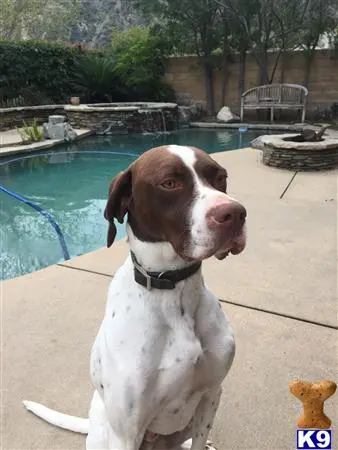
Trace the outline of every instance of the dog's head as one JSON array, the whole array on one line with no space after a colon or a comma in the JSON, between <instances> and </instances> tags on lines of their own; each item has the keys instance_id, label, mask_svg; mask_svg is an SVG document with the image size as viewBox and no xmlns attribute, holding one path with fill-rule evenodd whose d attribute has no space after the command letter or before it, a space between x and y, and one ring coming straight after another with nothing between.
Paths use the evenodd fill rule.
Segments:
<instances>
[{"instance_id":1,"label":"dog's head","mask_svg":"<svg viewBox=\"0 0 338 450\"><path fill-rule=\"evenodd\" d=\"M227 194L227 171L200 149L189 147L170 145L152 149L146 152L124 171L116 176L110 185L109 196L104 215L109 222L108 239L107 245L112 246L116 233L115 220L123 223L124 217L128 212L128 222L134 234L139 240L149 242L169 242L177 254L186 260L202 260L213 255L222 260L229 252L237 255L245 248L245 230L246 210L241 204Z\"/></svg>"}]
</instances>

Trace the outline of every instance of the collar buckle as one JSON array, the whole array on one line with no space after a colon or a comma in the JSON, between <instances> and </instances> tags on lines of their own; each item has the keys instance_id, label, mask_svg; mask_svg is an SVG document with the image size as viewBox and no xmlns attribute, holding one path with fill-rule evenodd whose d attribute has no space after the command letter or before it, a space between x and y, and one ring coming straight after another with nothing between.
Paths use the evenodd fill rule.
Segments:
<instances>
[{"instance_id":1,"label":"collar buckle","mask_svg":"<svg viewBox=\"0 0 338 450\"><path fill-rule=\"evenodd\" d=\"M144 275L146 279L146 287L148 291L149 289L149 292L152 288L151 281L151 277L147 274Z\"/></svg>"},{"instance_id":2,"label":"collar buckle","mask_svg":"<svg viewBox=\"0 0 338 450\"><path fill-rule=\"evenodd\" d=\"M152 288L152 284L151 282L152 278L145 269L136 262L136 260L132 261L134 262L135 269L136 269L143 275L146 280L146 289L150 291Z\"/></svg>"}]
</instances>

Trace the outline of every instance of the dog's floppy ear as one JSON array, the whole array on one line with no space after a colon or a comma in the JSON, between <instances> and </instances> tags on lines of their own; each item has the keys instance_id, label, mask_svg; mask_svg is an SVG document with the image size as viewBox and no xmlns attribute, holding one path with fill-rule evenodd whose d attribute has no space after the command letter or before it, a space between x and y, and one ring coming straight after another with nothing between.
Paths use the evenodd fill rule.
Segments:
<instances>
[{"instance_id":1,"label":"dog's floppy ear","mask_svg":"<svg viewBox=\"0 0 338 450\"><path fill-rule=\"evenodd\" d=\"M132 195L132 176L131 167L120 173L114 178L110 185L108 199L104 213L104 217L108 220L109 224L107 240L107 247L109 247L113 244L116 234L116 227L114 221L116 218L119 223L123 223L124 217L128 210L129 203Z\"/></svg>"}]
</instances>

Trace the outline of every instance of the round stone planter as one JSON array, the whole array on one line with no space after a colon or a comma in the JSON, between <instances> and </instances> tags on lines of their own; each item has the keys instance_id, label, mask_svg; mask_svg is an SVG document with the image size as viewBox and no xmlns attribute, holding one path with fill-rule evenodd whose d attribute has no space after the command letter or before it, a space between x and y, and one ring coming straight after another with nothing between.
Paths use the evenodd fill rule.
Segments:
<instances>
[{"instance_id":1,"label":"round stone planter","mask_svg":"<svg viewBox=\"0 0 338 450\"><path fill-rule=\"evenodd\" d=\"M301 142L285 141L285 139L296 135L286 135L266 136L262 139L263 147L263 164L274 167L285 169L301 171L312 170L323 170L332 169L338 167L338 139L326 137L318 142Z\"/></svg>"}]
</instances>

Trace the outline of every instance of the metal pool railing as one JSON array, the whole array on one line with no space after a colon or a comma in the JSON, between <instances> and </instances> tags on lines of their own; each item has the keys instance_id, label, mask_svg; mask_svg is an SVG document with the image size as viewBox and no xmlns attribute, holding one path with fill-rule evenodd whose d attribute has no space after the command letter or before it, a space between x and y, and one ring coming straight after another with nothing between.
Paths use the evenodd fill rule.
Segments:
<instances>
[{"instance_id":1,"label":"metal pool railing","mask_svg":"<svg viewBox=\"0 0 338 450\"><path fill-rule=\"evenodd\" d=\"M63 254L64 260L69 260L70 258L69 252L62 232L59 225L54 219L50 213L28 199L22 196L17 193L10 190L1 185L0 186L0 190L19 201L29 206L35 210L43 216L46 217L56 231Z\"/></svg>"}]
</instances>

